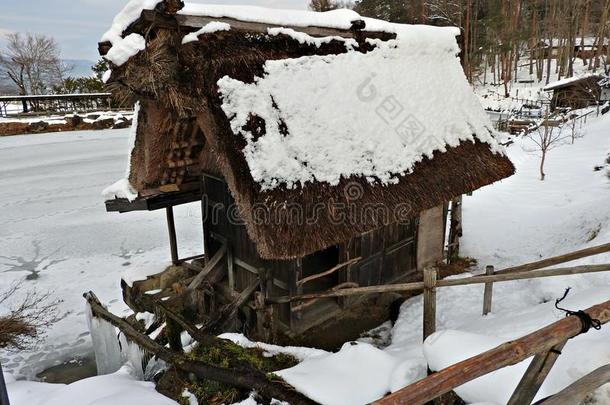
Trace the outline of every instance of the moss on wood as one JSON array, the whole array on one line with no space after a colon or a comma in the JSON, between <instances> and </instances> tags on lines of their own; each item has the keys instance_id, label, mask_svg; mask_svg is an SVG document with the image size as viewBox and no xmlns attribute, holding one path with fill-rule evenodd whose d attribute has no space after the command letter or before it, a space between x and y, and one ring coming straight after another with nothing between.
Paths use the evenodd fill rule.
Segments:
<instances>
[{"instance_id":1,"label":"moss on wood","mask_svg":"<svg viewBox=\"0 0 610 405\"><path fill-rule=\"evenodd\" d=\"M292 356L285 354L270 355L259 348L244 348L229 341L222 341L217 345L198 345L187 355L190 359L205 362L222 368L243 370L247 368L252 367L265 373L269 381L282 380L273 372L292 367L298 364L298 360ZM180 404L189 405L188 398L181 396L186 389L195 396L200 404L220 405L238 402L248 397L249 392L210 380L197 380L174 370L169 370L161 379L156 387L159 391L175 400Z\"/></svg>"}]
</instances>

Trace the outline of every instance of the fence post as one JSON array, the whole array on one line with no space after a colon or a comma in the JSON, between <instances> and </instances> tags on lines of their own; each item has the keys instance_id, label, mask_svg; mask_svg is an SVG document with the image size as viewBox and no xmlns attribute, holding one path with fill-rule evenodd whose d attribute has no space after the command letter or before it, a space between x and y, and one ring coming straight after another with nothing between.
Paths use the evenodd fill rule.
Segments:
<instances>
[{"instance_id":1,"label":"fence post","mask_svg":"<svg viewBox=\"0 0 610 405\"><path fill-rule=\"evenodd\" d=\"M423 305L423 338L424 340L435 332L436 328L436 293L437 271L437 267L429 267L424 269L424 282Z\"/></svg>"},{"instance_id":2,"label":"fence post","mask_svg":"<svg viewBox=\"0 0 610 405\"><path fill-rule=\"evenodd\" d=\"M534 399L560 354L567 341L564 341L554 346L550 351L536 354L508 402L507 405L513 405L530 404Z\"/></svg>"},{"instance_id":3,"label":"fence post","mask_svg":"<svg viewBox=\"0 0 610 405\"><path fill-rule=\"evenodd\" d=\"M482 312L484 316L490 313L492 309L493 282L485 283L483 303L483 312ZM490 276L495 274L494 266L486 266L486 275Z\"/></svg>"},{"instance_id":4,"label":"fence post","mask_svg":"<svg viewBox=\"0 0 610 405\"><path fill-rule=\"evenodd\" d=\"M0 405L10 405L6 384L4 378L1 363L0 365Z\"/></svg>"}]
</instances>

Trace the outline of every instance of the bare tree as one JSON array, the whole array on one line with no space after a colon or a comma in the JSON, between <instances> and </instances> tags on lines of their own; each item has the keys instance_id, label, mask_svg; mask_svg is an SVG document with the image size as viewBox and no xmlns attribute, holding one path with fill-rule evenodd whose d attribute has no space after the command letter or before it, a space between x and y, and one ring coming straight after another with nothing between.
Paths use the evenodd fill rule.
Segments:
<instances>
[{"instance_id":1,"label":"bare tree","mask_svg":"<svg viewBox=\"0 0 610 405\"><path fill-rule=\"evenodd\" d=\"M62 63L59 46L53 38L40 34L22 33L11 33L6 36L6 52L0 55L0 74L10 79L19 88L19 95L40 94L49 89L55 84L62 82L66 74L72 68Z\"/></svg>"},{"instance_id":2,"label":"bare tree","mask_svg":"<svg viewBox=\"0 0 610 405\"><path fill-rule=\"evenodd\" d=\"M539 121L533 127L529 129L525 136L531 140L535 144L535 148L528 151L538 153L541 159L539 168L540 174L540 180L544 182L546 175L544 169L547 155L550 151L560 145L564 144L571 136L563 133L563 126L556 124L556 121L549 120L549 113L547 112L544 118Z\"/></svg>"},{"instance_id":3,"label":"bare tree","mask_svg":"<svg viewBox=\"0 0 610 405\"><path fill-rule=\"evenodd\" d=\"M0 316L0 349L17 350L22 350L27 348L45 335L45 329L60 319L58 308L60 301L51 299L50 293L41 294L34 291L27 291L14 307L5 314ZM21 284L14 284L1 294L0 292L0 306L8 302L17 300L17 294L21 289Z\"/></svg>"}]
</instances>

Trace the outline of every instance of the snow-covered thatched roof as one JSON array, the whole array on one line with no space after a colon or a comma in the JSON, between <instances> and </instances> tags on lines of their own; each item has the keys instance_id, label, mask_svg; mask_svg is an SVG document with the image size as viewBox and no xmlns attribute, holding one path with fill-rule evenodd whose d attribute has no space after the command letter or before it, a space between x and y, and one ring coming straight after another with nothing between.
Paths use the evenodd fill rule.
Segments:
<instances>
[{"instance_id":1,"label":"snow-covered thatched roof","mask_svg":"<svg viewBox=\"0 0 610 405\"><path fill-rule=\"evenodd\" d=\"M392 24L364 18L349 10L321 13L186 4L182 9L179 1L131 1L106 35L100 48L114 64L108 84L118 96L143 103L130 180L138 192L197 172L192 169L168 174L162 170L169 145L200 137L196 142L200 155L187 159L200 163L199 169L225 178L252 237L264 258L290 258L316 251L400 219L396 207L405 207L409 216L512 174L514 169L493 137L492 126L464 76L457 54L456 29ZM288 221L278 224L260 224L250 215L257 204L282 208L291 202L311 210L316 203L340 202L353 197L344 192L349 185L357 185L357 206L364 210L370 204L384 203L390 215L383 219L373 213L351 212L360 220L338 224L326 219L302 226L298 232ZM147 147L154 149L154 153L141 151Z\"/></svg>"}]
</instances>

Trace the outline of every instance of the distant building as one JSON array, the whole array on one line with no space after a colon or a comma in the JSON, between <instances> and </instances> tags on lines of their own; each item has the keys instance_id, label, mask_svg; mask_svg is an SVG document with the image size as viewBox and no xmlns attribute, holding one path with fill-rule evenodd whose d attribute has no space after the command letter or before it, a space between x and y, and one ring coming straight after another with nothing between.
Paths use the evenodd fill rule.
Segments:
<instances>
[{"instance_id":1,"label":"distant building","mask_svg":"<svg viewBox=\"0 0 610 405\"><path fill-rule=\"evenodd\" d=\"M552 92L551 111L560 108L568 108L575 109L584 108L589 106L596 105L600 102L601 92L601 87L599 83L604 77L600 75L591 74L583 77L573 77L564 79L547 85L543 90Z\"/></svg>"}]
</instances>

